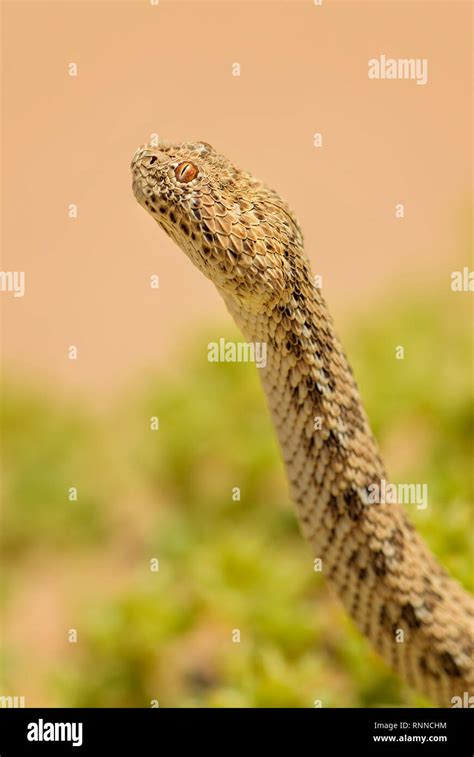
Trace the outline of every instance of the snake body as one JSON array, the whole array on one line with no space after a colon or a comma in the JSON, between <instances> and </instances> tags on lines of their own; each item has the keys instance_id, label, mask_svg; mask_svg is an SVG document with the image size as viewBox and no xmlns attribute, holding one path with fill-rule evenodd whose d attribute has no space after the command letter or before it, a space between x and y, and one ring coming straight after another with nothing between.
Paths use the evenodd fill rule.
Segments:
<instances>
[{"instance_id":1,"label":"snake body","mask_svg":"<svg viewBox=\"0 0 474 757\"><path fill-rule=\"evenodd\" d=\"M392 668L407 682L439 705L452 706L454 699L473 692L472 645L473 598L439 565L398 504L370 503L367 492L388 478L361 402L359 392L320 290L316 286L297 221L286 203L274 191L203 142L141 147L132 160L133 188L137 200L217 288L247 341L267 343L267 363L260 373L277 434L301 528L321 562L323 573L361 632Z\"/></svg>"}]
</instances>

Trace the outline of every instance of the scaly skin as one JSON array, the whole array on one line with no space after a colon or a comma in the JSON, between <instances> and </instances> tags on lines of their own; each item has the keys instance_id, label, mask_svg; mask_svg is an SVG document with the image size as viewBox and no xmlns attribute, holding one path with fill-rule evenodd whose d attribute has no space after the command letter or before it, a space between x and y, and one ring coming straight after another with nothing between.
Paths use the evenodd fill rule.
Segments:
<instances>
[{"instance_id":1,"label":"scaly skin","mask_svg":"<svg viewBox=\"0 0 474 757\"><path fill-rule=\"evenodd\" d=\"M398 504L369 504L367 487L387 477L351 371L304 252L302 234L292 212L276 193L247 173L240 170L205 142L139 148L132 161L133 189L137 200L218 289L247 340L267 343L267 365L260 372L277 433L302 531L313 547L315 557L322 558L323 573L362 633L404 680L442 706L452 706L452 697L473 693L472 646L472 599L438 564Z\"/></svg>"}]
</instances>

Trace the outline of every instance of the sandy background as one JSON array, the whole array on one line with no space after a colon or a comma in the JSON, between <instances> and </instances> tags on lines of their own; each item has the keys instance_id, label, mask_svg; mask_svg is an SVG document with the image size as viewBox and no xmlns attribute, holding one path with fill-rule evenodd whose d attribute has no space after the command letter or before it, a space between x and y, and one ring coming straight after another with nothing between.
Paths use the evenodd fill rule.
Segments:
<instances>
[{"instance_id":1,"label":"sandy background","mask_svg":"<svg viewBox=\"0 0 474 757\"><path fill-rule=\"evenodd\" d=\"M418 514L418 526L445 566L466 584L470 577L471 442L466 295L449 293L451 271L467 266L472 158L470 2L328 2L217 2L137 1L2 2L2 270L24 270L28 280L24 299L1 293L3 374L15 380L6 393L2 528L5 587L1 609L6 677L0 691L26 696L28 705L144 706L152 696L183 706L307 706L321 686L334 706L412 705L417 702L382 671L321 584L314 585L313 563L294 526L282 468L260 390L243 371L227 382L225 371L206 371L206 343L217 338L231 322L217 293L136 203L132 195L129 164L135 149L156 133L171 140L204 139L279 190L298 214L312 261L355 367L391 474L399 481L429 481L433 507ZM381 55L428 58L430 75L426 87L411 81L369 81L366 62ZM243 624L251 639L238 664L233 662L226 631ZM383 338L359 335L355 357L350 330L364 310ZM193 596L204 606L188 627L181 624ZM232 510L227 494L238 481L245 499ZM149 572L149 555L163 559L159 584ZM393 360L393 344L407 344L406 363ZM149 434L148 418L160 413L160 435ZM72 483L79 488L78 506L64 497ZM79 646L68 644L67 629L79 628ZM255 673L255 659L272 660L267 671ZM68 361L67 348L77 344L80 359ZM396 221L393 210L401 201L407 217ZM165 382L160 371L179 373L179 381ZM68 219L68 204L78 203L78 219ZM160 290L150 290L150 274L160 275ZM323 148L313 147L313 133L322 132ZM76 79L67 74L71 61L79 65ZM241 64L241 77L231 76L234 62ZM202 340L203 366L195 367Z\"/></svg>"},{"instance_id":2,"label":"sandy background","mask_svg":"<svg viewBox=\"0 0 474 757\"><path fill-rule=\"evenodd\" d=\"M217 294L137 205L131 193L129 163L134 150L154 132L171 140L205 139L282 192L299 216L316 273L322 273L326 295L340 324L358 308L375 308L405 285L425 289L433 277L449 278L451 271L465 263L458 252L465 247L470 168L470 3L461 2L332 2L316 8L311 2L161 2L155 7L146 2L3 2L3 270L26 270L27 290L23 300L2 294L5 369L105 399L151 364L173 365L183 341L198 322L228 318ZM369 81L366 61L382 53L396 57L428 57L429 84L418 87L414 81ZM406 219L395 221L394 206L405 203ZM66 359L69 344L79 347L79 361ZM150 274L160 275L159 292L149 289ZM323 133L324 148L313 148L313 133ZM68 219L68 203L78 204L78 219ZM78 64L78 78L67 75L70 61ZM233 62L241 63L241 77L231 76Z\"/></svg>"}]
</instances>

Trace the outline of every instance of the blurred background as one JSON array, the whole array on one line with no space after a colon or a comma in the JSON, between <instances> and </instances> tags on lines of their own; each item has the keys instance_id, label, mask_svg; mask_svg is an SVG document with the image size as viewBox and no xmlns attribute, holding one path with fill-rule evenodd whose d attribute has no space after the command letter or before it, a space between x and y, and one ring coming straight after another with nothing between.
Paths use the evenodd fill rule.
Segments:
<instances>
[{"instance_id":1,"label":"blurred background","mask_svg":"<svg viewBox=\"0 0 474 757\"><path fill-rule=\"evenodd\" d=\"M236 707L295 706L422 706L430 704L403 686L375 656L330 595L297 526L271 424L253 365L208 364L207 344L222 337L239 338L216 292L133 200L129 164L134 151L154 134L173 141L203 139L277 189L295 210L304 231L307 249L351 362L392 480L428 482L429 508L410 515L450 573L472 590L472 309L468 292L452 292L451 273L471 266L471 152L470 5L466 3L278 2L84 2L3 2L3 270L26 271L25 297L2 293L2 508L0 525L2 649L0 695L25 696L27 706L186 706ZM368 80L367 60L380 55L428 58L428 83ZM78 347L77 361L67 358L70 345ZM404 204L405 218L395 218L396 204ZM241 487L241 501L232 501L232 488ZM398 345L404 346L405 360L394 359ZM152 275L159 275L159 290L149 287ZM232 630L240 629L241 643L232 643ZM149 429L153 416L159 417L159 431ZM232 64L240 63L240 77L232 76ZM315 133L322 134L322 147L314 147Z\"/></svg>"}]
</instances>

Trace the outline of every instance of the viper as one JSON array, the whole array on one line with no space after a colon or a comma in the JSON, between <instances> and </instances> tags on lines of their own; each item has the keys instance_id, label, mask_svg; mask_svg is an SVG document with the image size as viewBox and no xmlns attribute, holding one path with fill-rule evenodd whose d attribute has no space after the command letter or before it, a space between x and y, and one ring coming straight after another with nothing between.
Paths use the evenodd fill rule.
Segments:
<instances>
[{"instance_id":1,"label":"viper","mask_svg":"<svg viewBox=\"0 0 474 757\"><path fill-rule=\"evenodd\" d=\"M133 191L138 202L218 290L235 321L248 341L267 344L266 366L258 370L268 402L302 532L309 541L330 587L336 592L355 624L392 668L411 685L441 706L452 706L465 692L473 692L472 643L473 598L445 572L413 527L400 504L371 500L368 494L387 480L384 465L361 401L360 394L304 248L302 233L294 214L278 194L248 172L240 169L206 142L174 144L165 142L139 148L132 159Z\"/></svg>"}]
</instances>

